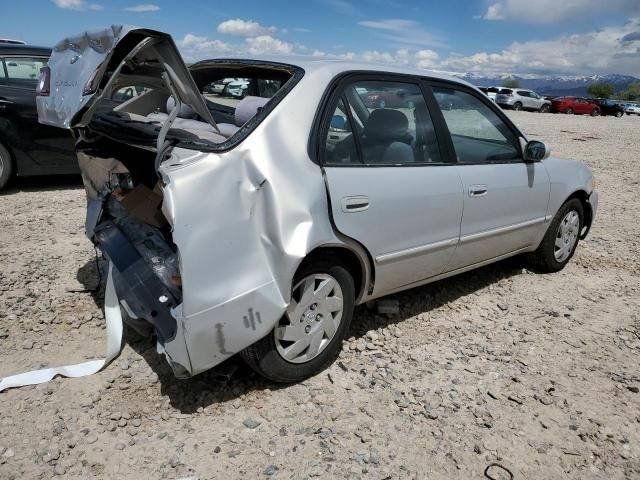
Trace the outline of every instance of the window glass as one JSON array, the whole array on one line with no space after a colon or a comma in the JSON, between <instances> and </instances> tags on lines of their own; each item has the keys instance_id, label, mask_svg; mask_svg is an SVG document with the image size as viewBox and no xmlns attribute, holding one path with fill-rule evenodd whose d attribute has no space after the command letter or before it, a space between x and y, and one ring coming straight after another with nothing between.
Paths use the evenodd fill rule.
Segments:
<instances>
[{"instance_id":1,"label":"window glass","mask_svg":"<svg viewBox=\"0 0 640 480\"><path fill-rule=\"evenodd\" d=\"M4 60L2 59L0 59L0 83L5 83L6 76L5 73Z\"/></svg>"},{"instance_id":2,"label":"window glass","mask_svg":"<svg viewBox=\"0 0 640 480\"><path fill-rule=\"evenodd\" d=\"M364 81L351 84L342 93L342 98L332 116L326 142L327 156L325 160L330 163L352 163L374 165L394 165L436 163L442 162L432 121L424 98L418 85L406 83L378 81ZM350 116L355 125L351 125L346 114L348 107ZM361 159L355 156L359 153L363 155Z\"/></svg>"},{"instance_id":3,"label":"window glass","mask_svg":"<svg viewBox=\"0 0 640 480\"><path fill-rule=\"evenodd\" d=\"M525 91L517 91L517 94L521 96L528 97L529 97L529 92Z\"/></svg>"},{"instance_id":4,"label":"window glass","mask_svg":"<svg viewBox=\"0 0 640 480\"><path fill-rule=\"evenodd\" d=\"M517 137L498 115L488 106L473 95L454 89L437 87L433 89L437 101L440 106L449 130L459 162L466 163L478 163L512 161L522 160Z\"/></svg>"},{"instance_id":5,"label":"window glass","mask_svg":"<svg viewBox=\"0 0 640 480\"><path fill-rule=\"evenodd\" d=\"M47 59L38 58L16 57L12 57L8 58L5 58L5 64L7 71L8 82L10 85L30 87L33 86L35 89L40 72L40 68L44 67L47 63Z\"/></svg>"}]
</instances>

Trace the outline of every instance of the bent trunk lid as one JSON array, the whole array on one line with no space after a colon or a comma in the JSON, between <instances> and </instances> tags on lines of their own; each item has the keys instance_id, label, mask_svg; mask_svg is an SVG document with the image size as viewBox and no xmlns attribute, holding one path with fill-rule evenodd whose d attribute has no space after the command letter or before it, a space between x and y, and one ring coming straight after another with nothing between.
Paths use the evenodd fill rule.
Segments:
<instances>
[{"instance_id":1,"label":"bent trunk lid","mask_svg":"<svg viewBox=\"0 0 640 480\"><path fill-rule=\"evenodd\" d=\"M110 81L119 71L125 61L129 61L132 55L147 51L151 53L148 60L159 62L165 70L172 89L182 102L190 105L197 114L216 128L215 122L196 86L170 35L154 30L114 25L103 30L92 32L86 32L77 36L65 38L54 47L49 61L50 75L50 93L45 96L37 96L38 115L40 123L66 128L87 126L91 118L96 104L112 86Z\"/></svg>"}]
</instances>

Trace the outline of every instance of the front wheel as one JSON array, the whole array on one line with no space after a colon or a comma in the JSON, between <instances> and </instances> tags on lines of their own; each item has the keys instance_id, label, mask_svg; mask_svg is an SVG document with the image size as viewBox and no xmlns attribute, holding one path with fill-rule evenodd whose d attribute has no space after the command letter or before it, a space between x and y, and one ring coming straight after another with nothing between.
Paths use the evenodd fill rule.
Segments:
<instances>
[{"instance_id":1,"label":"front wheel","mask_svg":"<svg viewBox=\"0 0 640 480\"><path fill-rule=\"evenodd\" d=\"M319 260L302 267L294 279L290 304L283 316L270 334L241 352L241 356L246 363L258 373L272 381L285 383L301 381L321 371L336 359L341 349L342 341L348 331L353 314L355 295L354 282L352 276L344 267Z\"/></svg>"},{"instance_id":2,"label":"front wheel","mask_svg":"<svg viewBox=\"0 0 640 480\"><path fill-rule=\"evenodd\" d=\"M600 110L598 109L594 109L593 111L592 109L591 116L595 117L600 115Z\"/></svg>"},{"instance_id":3,"label":"front wheel","mask_svg":"<svg viewBox=\"0 0 640 480\"><path fill-rule=\"evenodd\" d=\"M548 113L550 111L550 107L547 103L540 108L540 112L543 113Z\"/></svg>"},{"instance_id":4,"label":"front wheel","mask_svg":"<svg viewBox=\"0 0 640 480\"><path fill-rule=\"evenodd\" d=\"M615 114L616 119L617 118L621 118L623 116L623 112L619 111L618 110Z\"/></svg>"},{"instance_id":5,"label":"front wheel","mask_svg":"<svg viewBox=\"0 0 640 480\"><path fill-rule=\"evenodd\" d=\"M522 110L522 104L519 102L515 102L513 106L513 110L518 111Z\"/></svg>"},{"instance_id":6,"label":"front wheel","mask_svg":"<svg viewBox=\"0 0 640 480\"><path fill-rule=\"evenodd\" d=\"M568 108L565 113L569 115L573 114L574 112L572 108Z\"/></svg>"},{"instance_id":7,"label":"front wheel","mask_svg":"<svg viewBox=\"0 0 640 480\"><path fill-rule=\"evenodd\" d=\"M574 197L562 205L549 226L547 231L537 250L531 253L528 258L529 262L534 269L546 273L552 273L563 269L574 254L578 243L583 224L584 214L582 203Z\"/></svg>"}]
</instances>

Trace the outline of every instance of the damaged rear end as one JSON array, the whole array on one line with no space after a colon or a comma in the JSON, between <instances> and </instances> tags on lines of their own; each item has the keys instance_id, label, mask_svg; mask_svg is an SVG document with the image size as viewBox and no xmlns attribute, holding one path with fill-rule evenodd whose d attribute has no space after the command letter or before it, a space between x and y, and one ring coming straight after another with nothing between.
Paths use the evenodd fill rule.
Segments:
<instances>
[{"instance_id":1,"label":"damaged rear end","mask_svg":"<svg viewBox=\"0 0 640 480\"><path fill-rule=\"evenodd\" d=\"M197 64L190 71L183 62L170 36L156 31L115 27L66 39L55 47L49 65L41 74L37 102L40 122L71 129L77 141L76 150L87 196L86 234L113 265L113 283L126 320L140 331L153 331L176 376L187 377L211 368L267 334L286 307L291 272L275 274L277 261L268 244L269 234L261 230L270 212L259 206L258 197L271 204L265 175L244 149L232 150L261 122L302 76L302 71L291 66L258 62L222 61ZM250 78L248 95L242 99L207 98L203 93L205 86L222 78ZM114 93L131 86L141 93L123 102L114 101ZM246 270L250 264L256 271L241 274L236 270ZM242 259L229 258L229 254L244 255Z\"/></svg>"}]
</instances>

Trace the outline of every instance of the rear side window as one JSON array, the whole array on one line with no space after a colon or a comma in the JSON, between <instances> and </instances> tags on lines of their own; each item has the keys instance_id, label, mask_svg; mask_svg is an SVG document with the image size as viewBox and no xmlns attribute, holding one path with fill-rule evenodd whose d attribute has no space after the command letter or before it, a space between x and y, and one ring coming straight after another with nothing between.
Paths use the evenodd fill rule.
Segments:
<instances>
[{"instance_id":1,"label":"rear side window","mask_svg":"<svg viewBox=\"0 0 640 480\"><path fill-rule=\"evenodd\" d=\"M463 91L450 88L434 87L433 92L440 106L453 142L458 161L462 163L482 163L520 161L521 157L518 139L511 129L491 108L474 96Z\"/></svg>"},{"instance_id":2,"label":"rear side window","mask_svg":"<svg viewBox=\"0 0 640 480\"><path fill-rule=\"evenodd\" d=\"M37 82L41 68L47 65L47 59L42 58L20 57L8 57L3 60L6 68L6 84L12 86L28 88L36 88Z\"/></svg>"},{"instance_id":3,"label":"rear side window","mask_svg":"<svg viewBox=\"0 0 640 480\"><path fill-rule=\"evenodd\" d=\"M348 85L342 92L337 106L331 114L327 137L325 141L325 164L401 165L432 163L441 163L441 158L434 127L422 92L417 84L386 81L360 81Z\"/></svg>"},{"instance_id":4,"label":"rear side window","mask_svg":"<svg viewBox=\"0 0 640 480\"><path fill-rule=\"evenodd\" d=\"M517 91L517 94L521 96L530 97L529 92L525 91Z\"/></svg>"}]
</instances>

